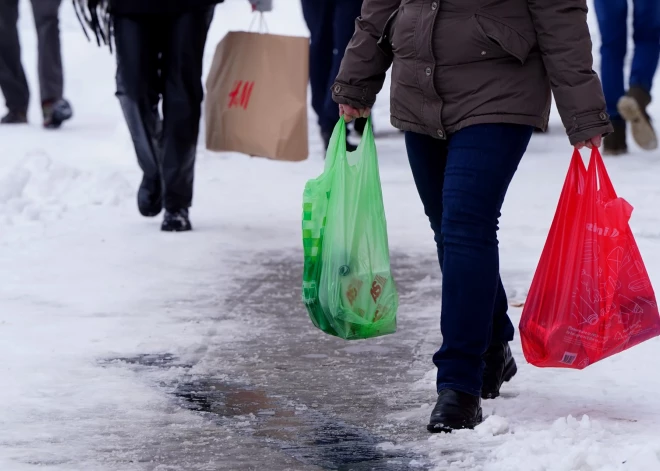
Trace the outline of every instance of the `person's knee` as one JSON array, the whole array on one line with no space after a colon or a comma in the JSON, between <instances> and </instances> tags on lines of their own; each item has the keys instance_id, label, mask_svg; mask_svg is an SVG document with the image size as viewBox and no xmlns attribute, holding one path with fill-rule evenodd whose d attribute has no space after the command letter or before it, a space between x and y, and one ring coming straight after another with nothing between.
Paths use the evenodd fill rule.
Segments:
<instances>
[{"instance_id":1,"label":"person's knee","mask_svg":"<svg viewBox=\"0 0 660 471\"><path fill-rule=\"evenodd\" d=\"M116 97L124 97L138 103L148 103L146 104L158 103L158 91L155 85L148 80L144 75L145 71L136 64L119 60L118 63L116 77Z\"/></svg>"},{"instance_id":2,"label":"person's knee","mask_svg":"<svg viewBox=\"0 0 660 471\"><path fill-rule=\"evenodd\" d=\"M136 117L141 116L141 108L140 103L136 100L118 90L115 94L118 100L123 113L125 117L131 116Z\"/></svg>"},{"instance_id":3,"label":"person's knee","mask_svg":"<svg viewBox=\"0 0 660 471\"><path fill-rule=\"evenodd\" d=\"M601 26L601 44L606 47L619 49L625 51L627 47L628 36L627 25L627 21L625 18L625 12L622 12L623 17L620 16L617 21L607 21L603 22L608 26Z\"/></svg>"},{"instance_id":4,"label":"person's knee","mask_svg":"<svg viewBox=\"0 0 660 471\"><path fill-rule=\"evenodd\" d=\"M445 246L458 246L470 248L480 248L498 246L497 236L499 212L495 208L490 208L486 205L472 204L467 204L459 199L452 201L446 197L442 220L442 238Z\"/></svg>"},{"instance_id":5,"label":"person's knee","mask_svg":"<svg viewBox=\"0 0 660 471\"><path fill-rule=\"evenodd\" d=\"M635 22L633 35L635 42L648 41L655 43L657 45L660 41L660 5L654 7L654 11L649 11L648 14L643 14L639 20Z\"/></svg>"},{"instance_id":6,"label":"person's knee","mask_svg":"<svg viewBox=\"0 0 660 471\"><path fill-rule=\"evenodd\" d=\"M166 97L163 106L164 131L170 135L174 135L183 140L192 139L197 135L201 116L201 104L199 100L183 96L177 96L175 97Z\"/></svg>"},{"instance_id":7,"label":"person's knee","mask_svg":"<svg viewBox=\"0 0 660 471\"><path fill-rule=\"evenodd\" d=\"M174 93L166 93L164 100L164 112L170 120L184 122L189 119L194 119L201 111L201 105L203 98L203 90L194 88L189 90L179 90Z\"/></svg>"},{"instance_id":8,"label":"person's knee","mask_svg":"<svg viewBox=\"0 0 660 471\"><path fill-rule=\"evenodd\" d=\"M131 80L131 77L124 73L118 72L116 79L116 91L115 95L121 100L129 100L137 104L146 94L146 90L143 90L140 80Z\"/></svg>"}]
</instances>

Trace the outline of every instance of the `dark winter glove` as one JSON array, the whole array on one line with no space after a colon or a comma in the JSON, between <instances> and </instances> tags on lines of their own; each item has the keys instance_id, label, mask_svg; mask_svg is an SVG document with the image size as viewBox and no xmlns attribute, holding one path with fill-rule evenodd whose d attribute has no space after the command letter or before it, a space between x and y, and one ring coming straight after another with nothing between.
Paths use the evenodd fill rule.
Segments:
<instances>
[{"instance_id":1,"label":"dark winter glove","mask_svg":"<svg viewBox=\"0 0 660 471\"><path fill-rule=\"evenodd\" d=\"M249 0L252 5L253 11L260 12L267 12L272 11L273 7L273 0Z\"/></svg>"}]
</instances>

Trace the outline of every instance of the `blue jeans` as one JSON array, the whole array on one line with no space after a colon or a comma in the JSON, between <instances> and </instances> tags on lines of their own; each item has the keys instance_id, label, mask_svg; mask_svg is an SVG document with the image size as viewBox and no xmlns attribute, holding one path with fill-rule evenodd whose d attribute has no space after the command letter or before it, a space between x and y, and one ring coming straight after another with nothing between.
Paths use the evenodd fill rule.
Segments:
<instances>
[{"instance_id":1,"label":"blue jeans","mask_svg":"<svg viewBox=\"0 0 660 471\"><path fill-rule=\"evenodd\" d=\"M628 7L628 0L595 0L595 6L602 38L601 54L602 58L601 71L601 78L606 99L608 112L613 119L621 119L617 109L618 100L625 94L624 62L627 51L628 37L627 29ZM650 93L660 54L660 0L634 0L633 35L635 47L629 83L629 87L640 87Z\"/></svg>"},{"instance_id":2,"label":"blue jeans","mask_svg":"<svg viewBox=\"0 0 660 471\"><path fill-rule=\"evenodd\" d=\"M302 0L302 6L304 17L311 35L310 50L310 80L312 92L312 106L318 117L319 125L323 131L331 133L339 118L338 105L332 101L331 87L337 76L346 49L354 33L355 27L355 20L360 16L362 0Z\"/></svg>"},{"instance_id":3,"label":"blue jeans","mask_svg":"<svg viewBox=\"0 0 660 471\"><path fill-rule=\"evenodd\" d=\"M500 211L507 189L532 136L533 127L505 124L484 124L467 127L455 133L446 141L407 131L405 138L408 155L415 182L435 236L442 275L442 299L441 328L443 343L433 360L438 369L437 383L438 391L447 388L459 390L474 395L480 395L484 365L482 356L492 343L512 341L514 334L514 327L507 313L508 302L499 274L499 259L497 234Z\"/></svg>"}]
</instances>

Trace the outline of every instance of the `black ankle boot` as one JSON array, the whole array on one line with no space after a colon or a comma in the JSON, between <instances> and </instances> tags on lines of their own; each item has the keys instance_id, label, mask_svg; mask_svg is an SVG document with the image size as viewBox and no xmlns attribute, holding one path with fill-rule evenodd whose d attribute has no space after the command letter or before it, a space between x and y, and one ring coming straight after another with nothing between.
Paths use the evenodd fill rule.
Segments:
<instances>
[{"instance_id":1,"label":"black ankle boot","mask_svg":"<svg viewBox=\"0 0 660 471\"><path fill-rule=\"evenodd\" d=\"M620 119L614 119L612 122L614 132L604 137L603 142L603 154L605 155L616 156L628 153L627 140L626 122Z\"/></svg>"},{"instance_id":2,"label":"black ankle boot","mask_svg":"<svg viewBox=\"0 0 660 471\"><path fill-rule=\"evenodd\" d=\"M439 392L437 402L432 412L429 424L426 429L432 433L448 433L454 430L467 429L472 429L483 421L483 416L480 398L463 392L450 389L444 389Z\"/></svg>"},{"instance_id":3,"label":"black ankle boot","mask_svg":"<svg viewBox=\"0 0 660 471\"><path fill-rule=\"evenodd\" d=\"M73 114L72 108L69 102L64 99L53 101L47 101L42 103L42 110L44 119L43 122L43 126L48 129L58 129L66 121L72 118Z\"/></svg>"},{"instance_id":4,"label":"black ankle boot","mask_svg":"<svg viewBox=\"0 0 660 471\"><path fill-rule=\"evenodd\" d=\"M22 111L14 111L10 110L7 114L0 119L0 124L26 124L28 121L27 117L27 113Z\"/></svg>"},{"instance_id":5,"label":"black ankle boot","mask_svg":"<svg viewBox=\"0 0 660 471\"><path fill-rule=\"evenodd\" d=\"M178 210L166 210L161 228L162 231L169 232L183 232L193 230L190 222L188 209L180 209Z\"/></svg>"},{"instance_id":6,"label":"black ankle boot","mask_svg":"<svg viewBox=\"0 0 660 471\"><path fill-rule=\"evenodd\" d=\"M510 348L507 343L499 343L491 346L484 355L485 368L483 376L483 384L481 397L484 399L493 399L499 397L502 384L511 380L517 372L517 367Z\"/></svg>"},{"instance_id":7,"label":"black ankle boot","mask_svg":"<svg viewBox=\"0 0 660 471\"><path fill-rule=\"evenodd\" d=\"M162 192L162 185L159 177L154 180L146 177L143 177L137 196L137 203L140 214L146 217L156 217L162 210L163 203Z\"/></svg>"}]
</instances>

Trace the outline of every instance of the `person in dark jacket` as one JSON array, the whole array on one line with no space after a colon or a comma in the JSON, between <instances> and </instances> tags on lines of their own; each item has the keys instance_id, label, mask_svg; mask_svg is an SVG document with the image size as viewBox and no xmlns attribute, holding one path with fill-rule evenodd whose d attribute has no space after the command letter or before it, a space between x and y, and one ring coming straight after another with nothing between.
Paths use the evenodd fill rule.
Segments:
<instances>
[{"instance_id":1,"label":"person in dark jacket","mask_svg":"<svg viewBox=\"0 0 660 471\"><path fill-rule=\"evenodd\" d=\"M63 98L64 85L61 52L59 22L59 9L61 0L31 0L37 33L38 45L38 65L41 101L44 127L52 129L59 128L63 122L72 117L72 110L68 101ZM27 114L30 96L30 92L21 60L21 50L17 26L18 16L18 0L0 0L0 88L6 100L7 114L0 119L0 124L19 124L28 123Z\"/></svg>"},{"instance_id":2,"label":"person in dark jacket","mask_svg":"<svg viewBox=\"0 0 660 471\"><path fill-rule=\"evenodd\" d=\"M161 229L170 233L192 230L188 211L192 204L195 161L203 96L202 75L204 49L215 6L224 0L111 0L105 3L99 18L99 0L88 0L83 12L91 13L88 18L96 35L108 43L112 24L117 56L117 95L129 129L143 176L138 192L137 201L139 212L146 217L155 217L165 208L165 214ZM272 0L249 0L257 11L266 11ZM162 99L162 117L158 109Z\"/></svg>"},{"instance_id":3,"label":"person in dark jacket","mask_svg":"<svg viewBox=\"0 0 660 471\"><path fill-rule=\"evenodd\" d=\"M385 73L393 63L391 94L392 125L404 130L408 156L419 194L435 235L442 278L441 347L433 357L437 370L437 401L427 428L432 433L474 427L482 421L481 399L498 397L503 383L515 376L517 369L509 344L514 338L514 327L507 313L508 301L499 273L498 220L505 195L535 128L547 129L552 90L571 144L578 148L600 146L601 136L612 131L599 78L592 69L592 55L585 0L366 0L333 89L334 97L347 121L367 115L384 83Z\"/></svg>"},{"instance_id":4,"label":"person in dark jacket","mask_svg":"<svg viewBox=\"0 0 660 471\"><path fill-rule=\"evenodd\" d=\"M310 31L310 80L312 95L312 107L317 115L322 138L327 149L333 129L337 122L336 104L332 100L331 86L336 78L346 48L355 30L355 22L360 13L363 0L302 0L303 15ZM365 120L358 120L355 125L359 134L364 128ZM354 145L347 143L348 150L356 150Z\"/></svg>"},{"instance_id":5,"label":"person in dark jacket","mask_svg":"<svg viewBox=\"0 0 660 471\"><path fill-rule=\"evenodd\" d=\"M634 54L631 67L628 88L626 93L624 77L624 63L628 48L628 0L595 0L595 8L601 33L601 73L608 112L612 117L615 132L604 139L604 154L621 155L627 152L626 122L630 122L634 140L643 150L655 150L658 146L657 136L646 109L651 101L651 89L660 58L660 0L634 0L633 28Z\"/></svg>"}]
</instances>

